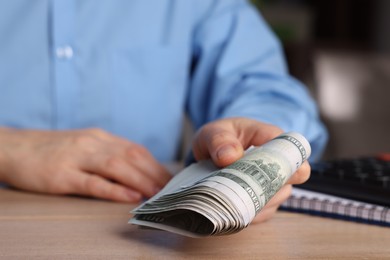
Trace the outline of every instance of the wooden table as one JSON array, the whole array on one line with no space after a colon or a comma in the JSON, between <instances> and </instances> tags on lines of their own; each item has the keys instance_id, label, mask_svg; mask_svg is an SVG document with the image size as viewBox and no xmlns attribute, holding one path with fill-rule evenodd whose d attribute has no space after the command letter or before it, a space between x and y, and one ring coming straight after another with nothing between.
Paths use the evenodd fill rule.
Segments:
<instances>
[{"instance_id":1,"label":"wooden table","mask_svg":"<svg viewBox=\"0 0 390 260\"><path fill-rule=\"evenodd\" d=\"M74 197L40 195L7 189L0 189L0 259L127 259L189 259L193 258L212 259L324 259L335 258L364 259L369 258L390 259L390 229L388 228L284 212L280 212L269 222L252 226L235 235L197 239L189 238L161 231L143 230L127 223L130 216L128 212L135 205L131 205Z\"/></svg>"}]
</instances>

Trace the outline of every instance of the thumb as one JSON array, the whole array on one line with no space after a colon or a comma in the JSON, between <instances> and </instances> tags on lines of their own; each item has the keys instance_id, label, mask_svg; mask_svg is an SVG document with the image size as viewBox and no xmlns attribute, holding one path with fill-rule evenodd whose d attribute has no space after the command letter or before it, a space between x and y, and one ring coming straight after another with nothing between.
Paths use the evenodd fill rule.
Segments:
<instances>
[{"instance_id":1,"label":"thumb","mask_svg":"<svg viewBox=\"0 0 390 260\"><path fill-rule=\"evenodd\" d=\"M200 130L196 136L194 140L193 149L194 155L197 160L201 160L211 158L216 165L220 167L224 167L234 162L243 156L243 147L240 141L235 133L233 129L228 129L220 127L213 125L208 125Z\"/></svg>"}]
</instances>

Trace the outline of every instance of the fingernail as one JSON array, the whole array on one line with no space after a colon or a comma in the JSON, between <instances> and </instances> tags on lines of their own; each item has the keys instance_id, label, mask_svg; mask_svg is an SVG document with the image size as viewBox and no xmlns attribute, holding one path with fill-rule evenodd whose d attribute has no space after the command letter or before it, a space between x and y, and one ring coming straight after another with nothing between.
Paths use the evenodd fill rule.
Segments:
<instances>
[{"instance_id":1,"label":"fingernail","mask_svg":"<svg viewBox=\"0 0 390 260\"><path fill-rule=\"evenodd\" d=\"M128 197L128 200L132 202L137 201L139 201L142 197L142 195L138 192L131 190L125 190L125 195L127 199Z\"/></svg>"},{"instance_id":2,"label":"fingernail","mask_svg":"<svg viewBox=\"0 0 390 260\"><path fill-rule=\"evenodd\" d=\"M228 145L224 146L218 150L217 155L218 160L228 160L235 157L236 155L236 149L231 145Z\"/></svg>"}]
</instances>

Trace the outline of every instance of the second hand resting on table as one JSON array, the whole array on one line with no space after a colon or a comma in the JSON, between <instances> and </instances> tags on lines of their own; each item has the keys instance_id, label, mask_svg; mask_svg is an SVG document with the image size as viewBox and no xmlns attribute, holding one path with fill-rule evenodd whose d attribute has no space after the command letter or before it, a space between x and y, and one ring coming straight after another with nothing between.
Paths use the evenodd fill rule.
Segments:
<instances>
[{"instance_id":1,"label":"second hand resting on table","mask_svg":"<svg viewBox=\"0 0 390 260\"><path fill-rule=\"evenodd\" d=\"M0 128L0 181L16 188L29 191L53 194L71 194L88 196L116 201L136 203L140 201L142 197L151 197L156 193L170 180L171 176L167 170L157 161L147 149L140 145L116 136L99 129L93 129L62 131L20 130L8 128ZM281 134L282 130L274 126L245 118L230 118L216 121L207 124L198 131L193 142L193 151L195 158L199 160L211 158L217 166L222 167L229 165L241 157L245 149L252 145L260 145ZM261 222L271 218L281 204L287 199L291 192L292 184L299 184L305 182L310 176L310 166L306 161L291 178L288 182L269 202L255 219L254 222Z\"/></svg>"}]
</instances>

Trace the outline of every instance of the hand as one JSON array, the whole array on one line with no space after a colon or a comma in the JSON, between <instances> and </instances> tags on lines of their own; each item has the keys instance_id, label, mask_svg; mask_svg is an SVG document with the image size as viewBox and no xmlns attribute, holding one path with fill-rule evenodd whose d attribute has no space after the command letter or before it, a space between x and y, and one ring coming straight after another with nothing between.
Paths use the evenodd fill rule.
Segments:
<instances>
[{"instance_id":1,"label":"hand","mask_svg":"<svg viewBox=\"0 0 390 260\"><path fill-rule=\"evenodd\" d=\"M224 167L243 157L244 150L253 145L258 146L274 138L283 132L280 128L253 120L245 118L229 118L212 122L204 126L196 133L193 144L193 150L194 156L197 160L201 160L211 158L216 165L220 167ZM299 184L304 182L310 177L310 166L308 162L305 162L290 179L286 185L272 198L256 217L252 223L256 223L265 221L271 218L282 203L290 196L292 184Z\"/></svg>"},{"instance_id":2,"label":"hand","mask_svg":"<svg viewBox=\"0 0 390 260\"><path fill-rule=\"evenodd\" d=\"M30 191L54 194L70 194L81 195L123 202L137 202L144 196L148 197L152 196L168 182L170 175L164 167L160 165L144 147L98 129L93 129L69 131L55 131L15 130L2 128L0 132L0 180L16 188Z\"/></svg>"}]
</instances>

